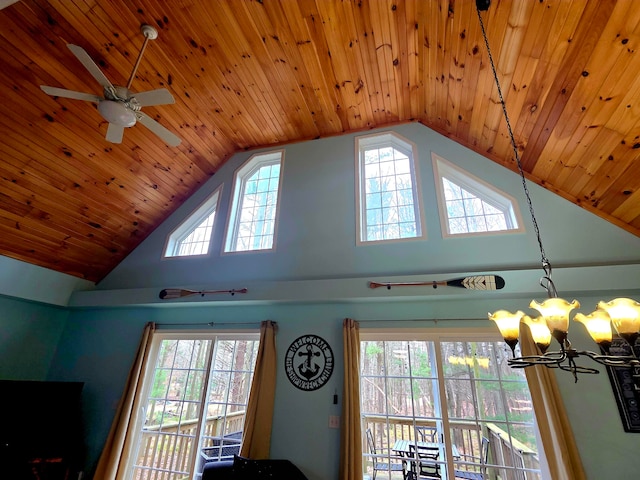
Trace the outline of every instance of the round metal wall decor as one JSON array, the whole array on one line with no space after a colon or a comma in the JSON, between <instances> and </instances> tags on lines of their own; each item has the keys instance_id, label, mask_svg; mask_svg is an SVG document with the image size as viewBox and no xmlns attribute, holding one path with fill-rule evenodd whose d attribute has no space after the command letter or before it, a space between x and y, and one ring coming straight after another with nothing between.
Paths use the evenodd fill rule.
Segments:
<instances>
[{"instance_id":1,"label":"round metal wall decor","mask_svg":"<svg viewBox=\"0 0 640 480\"><path fill-rule=\"evenodd\" d=\"M285 357L285 370L288 378L293 385L298 388L305 391L312 391L320 388L328 381L332 374L334 366L334 359L332 349L325 340L318 336L310 334L301 336L292 342L287 351Z\"/></svg>"}]
</instances>

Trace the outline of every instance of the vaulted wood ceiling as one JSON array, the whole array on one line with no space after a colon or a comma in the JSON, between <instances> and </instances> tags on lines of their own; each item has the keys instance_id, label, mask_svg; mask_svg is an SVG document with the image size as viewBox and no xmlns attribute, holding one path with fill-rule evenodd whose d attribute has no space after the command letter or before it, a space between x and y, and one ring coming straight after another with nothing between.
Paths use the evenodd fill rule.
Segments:
<instances>
[{"instance_id":1,"label":"vaulted wood ceiling","mask_svg":"<svg viewBox=\"0 0 640 480\"><path fill-rule=\"evenodd\" d=\"M416 120L510 169L516 166L473 0L215 0L24 0L0 10L0 254L98 282L234 153L246 149L345 133ZM578 0L496 1L482 14L523 165L530 179L631 232L640 236L640 5L636 1ZM83 47L113 84L126 85L144 38L139 30L143 23L157 27L160 36L149 43L130 90L137 92L167 87L177 104L142 109L181 138L179 147L168 147L141 124L126 130L121 145L104 140L107 126L93 103L47 96L38 86L46 85L102 95L101 88L65 44Z\"/></svg>"}]
</instances>

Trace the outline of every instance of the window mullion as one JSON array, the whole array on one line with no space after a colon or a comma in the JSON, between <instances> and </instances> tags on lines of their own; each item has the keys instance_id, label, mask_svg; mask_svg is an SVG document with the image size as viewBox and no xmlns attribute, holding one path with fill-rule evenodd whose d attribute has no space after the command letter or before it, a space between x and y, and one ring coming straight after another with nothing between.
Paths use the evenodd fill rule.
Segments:
<instances>
[{"instance_id":1,"label":"window mullion","mask_svg":"<svg viewBox=\"0 0 640 480\"><path fill-rule=\"evenodd\" d=\"M214 348L217 343L217 336L216 338L207 341L209 344L207 359L205 367L203 386L200 398L200 406L198 416L199 420L197 424L194 441L194 447L190 456L190 462L191 478L195 480L196 472L197 457L202 447L203 435L202 433L206 425L207 419L206 413L208 406L208 398L210 387L210 383L211 371L215 348Z\"/></svg>"},{"instance_id":2,"label":"window mullion","mask_svg":"<svg viewBox=\"0 0 640 480\"><path fill-rule=\"evenodd\" d=\"M229 411L229 400L231 395L232 385L232 380L235 370L236 365L235 364L238 343L234 341L231 356L231 362L229 366L228 379L228 387L225 393L225 407L223 429L223 436L227 433L225 428L227 424L228 415Z\"/></svg>"},{"instance_id":3,"label":"window mullion","mask_svg":"<svg viewBox=\"0 0 640 480\"><path fill-rule=\"evenodd\" d=\"M384 409L385 413L385 425L387 440L389 439L389 431L390 427L389 414L389 407L388 409L389 399L388 401L390 387L389 386L389 377L388 354L388 347L386 342L383 342L383 353L384 377L385 393L384 391L385 407ZM390 448L386 450L386 461L390 463L390 458L391 452Z\"/></svg>"},{"instance_id":4,"label":"window mullion","mask_svg":"<svg viewBox=\"0 0 640 480\"><path fill-rule=\"evenodd\" d=\"M407 358L409 373L409 380L411 404L412 426L413 424L414 438L416 442L419 439L415 436L416 430L416 418L415 399L413 394L414 390L413 386L414 378L412 364L412 352L411 343L407 341Z\"/></svg>"},{"instance_id":5,"label":"window mullion","mask_svg":"<svg viewBox=\"0 0 640 480\"><path fill-rule=\"evenodd\" d=\"M509 405L504 389L503 381L502 376L500 369L497 369L497 374L500 387L500 393L502 401L504 406L505 414L505 426L507 430L510 447L511 459L512 464L516 469L518 468L515 453L515 448L513 447L512 436L512 430L511 419L509 413ZM492 349L492 354L495 355L495 351L496 350Z\"/></svg>"},{"instance_id":6,"label":"window mullion","mask_svg":"<svg viewBox=\"0 0 640 480\"><path fill-rule=\"evenodd\" d=\"M193 372L192 366L193 366L194 355L196 350L197 343L191 341L191 348L188 368L186 374L185 387L182 396L181 401L184 410L184 405L190 400L187 398L190 389L191 379ZM174 441L177 443L177 438L179 438L181 434L182 424L183 419L182 414L178 420L178 430ZM196 423L196 430L194 433L194 445L198 441L199 423ZM174 463L176 459L175 456L171 456L171 462L169 466L169 471L174 471ZM195 462L191 462L189 467L193 470ZM187 405L187 411L190 409Z\"/></svg>"},{"instance_id":7,"label":"window mullion","mask_svg":"<svg viewBox=\"0 0 640 480\"><path fill-rule=\"evenodd\" d=\"M445 397L446 393L442 354L440 340L439 336L436 341L432 343L435 350L437 376L439 389L438 394L440 398L442 406L446 406L445 408L441 408L441 415L443 427L443 440L447 462L446 466L447 472L447 478L453 478L454 467L452 450L451 445L451 435L448 412L448 403Z\"/></svg>"},{"instance_id":8,"label":"window mullion","mask_svg":"<svg viewBox=\"0 0 640 480\"><path fill-rule=\"evenodd\" d=\"M486 422L480 423L480 402L477 394L478 390L477 380L471 365L467 365L467 371L469 376L472 399L473 403L475 423L480 432L482 431L482 426ZM463 345L465 355L470 358L475 358L470 353L468 349L469 347L469 342L464 340ZM479 444L481 444L481 438L478 438Z\"/></svg>"}]
</instances>

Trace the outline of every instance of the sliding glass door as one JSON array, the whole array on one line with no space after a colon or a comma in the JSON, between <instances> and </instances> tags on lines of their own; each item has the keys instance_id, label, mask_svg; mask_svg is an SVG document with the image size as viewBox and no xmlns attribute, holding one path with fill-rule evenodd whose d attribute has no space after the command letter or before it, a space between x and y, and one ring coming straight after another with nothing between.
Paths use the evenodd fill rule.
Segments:
<instances>
[{"instance_id":1,"label":"sliding glass door","mask_svg":"<svg viewBox=\"0 0 640 480\"><path fill-rule=\"evenodd\" d=\"M175 480L200 479L204 463L233 459L233 455L239 453L247 403L257 355L259 340L259 334L222 334L178 332L155 334L149 361L156 366L149 371L144 381L144 423L138 426L133 434L135 454L128 460L128 480Z\"/></svg>"},{"instance_id":2,"label":"sliding glass door","mask_svg":"<svg viewBox=\"0 0 640 480\"><path fill-rule=\"evenodd\" d=\"M524 373L506 366L507 353L503 343L492 338L463 338L458 334L454 340L446 335L371 333L361 330L361 409L367 441L363 444L365 476L398 480L415 474L416 478L540 479L539 452L536 441L534 415Z\"/></svg>"}]
</instances>

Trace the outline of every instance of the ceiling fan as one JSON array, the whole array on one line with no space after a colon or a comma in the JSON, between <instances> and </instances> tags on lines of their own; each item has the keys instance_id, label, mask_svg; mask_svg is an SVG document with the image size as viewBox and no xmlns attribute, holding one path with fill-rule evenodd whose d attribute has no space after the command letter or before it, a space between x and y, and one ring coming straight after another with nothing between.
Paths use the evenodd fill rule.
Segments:
<instances>
[{"instance_id":1,"label":"ceiling fan","mask_svg":"<svg viewBox=\"0 0 640 480\"><path fill-rule=\"evenodd\" d=\"M125 127L130 127L139 122L158 136L166 143L171 146L178 146L181 142L180 138L153 119L141 111L141 107L169 104L173 104L175 100L169 91L164 88L137 93L133 93L129 89L141 60L148 41L156 39L158 34L157 30L149 25L141 25L141 31L145 39L126 87L115 86L111 83L84 49L77 45L67 44L69 49L103 88L103 98L97 95L48 86L40 86L42 90L49 95L92 102L97 103L97 108L102 117L109 123L105 139L113 143L121 143Z\"/></svg>"}]
</instances>

